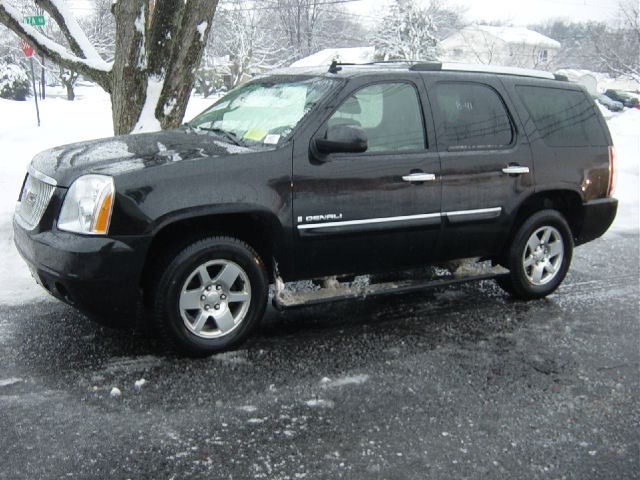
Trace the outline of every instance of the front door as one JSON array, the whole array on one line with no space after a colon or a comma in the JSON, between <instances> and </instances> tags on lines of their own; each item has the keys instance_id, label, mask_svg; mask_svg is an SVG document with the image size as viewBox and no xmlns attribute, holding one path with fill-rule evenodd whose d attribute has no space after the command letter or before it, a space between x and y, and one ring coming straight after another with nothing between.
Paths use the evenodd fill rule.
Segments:
<instances>
[{"instance_id":1,"label":"front door","mask_svg":"<svg viewBox=\"0 0 640 480\"><path fill-rule=\"evenodd\" d=\"M362 273L397 268L426 261L437 254L440 225L440 205L439 158L434 146L429 143L433 125L421 100L426 98L424 87L418 76L400 76L382 82L364 78L350 80L327 111L325 117L308 139L295 143L293 163L293 223L295 240L295 269L297 278L317 277L337 273ZM367 152L317 155L311 145L315 138L326 136L328 128L339 125L354 125L362 128L369 139Z\"/></svg>"},{"instance_id":2,"label":"front door","mask_svg":"<svg viewBox=\"0 0 640 480\"><path fill-rule=\"evenodd\" d=\"M483 81L467 81L458 74L441 74L437 78L425 76L426 83L436 126L436 136L441 162L443 236L442 258L485 256L498 254L507 237L517 208L525 197L531 193L534 187L530 146L525 135L518 127L517 117L511 114L500 80L494 76Z\"/></svg>"}]
</instances>

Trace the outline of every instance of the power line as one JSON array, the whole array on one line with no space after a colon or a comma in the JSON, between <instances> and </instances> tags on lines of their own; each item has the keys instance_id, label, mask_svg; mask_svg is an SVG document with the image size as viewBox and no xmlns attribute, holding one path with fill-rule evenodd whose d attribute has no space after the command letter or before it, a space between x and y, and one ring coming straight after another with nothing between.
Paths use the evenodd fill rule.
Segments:
<instances>
[{"instance_id":1,"label":"power line","mask_svg":"<svg viewBox=\"0 0 640 480\"><path fill-rule=\"evenodd\" d=\"M225 9L223 4L220 5L221 9L227 12L256 11L257 10L287 10L296 7L292 4L286 5L271 3L268 1L261 6L238 8ZM361 0L324 0L326 1L321 1L310 4L309 7L318 7L328 5L335 5L353 3ZM230 2L238 5L242 5L242 3Z\"/></svg>"}]
</instances>

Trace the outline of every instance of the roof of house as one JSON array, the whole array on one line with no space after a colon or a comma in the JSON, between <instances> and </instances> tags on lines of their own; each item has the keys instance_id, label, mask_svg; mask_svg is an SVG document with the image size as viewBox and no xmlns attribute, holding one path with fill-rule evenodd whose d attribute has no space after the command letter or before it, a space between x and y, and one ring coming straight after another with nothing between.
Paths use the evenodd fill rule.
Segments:
<instances>
[{"instance_id":1,"label":"roof of house","mask_svg":"<svg viewBox=\"0 0 640 480\"><path fill-rule=\"evenodd\" d=\"M344 63L351 63L360 64L372 62L374 60L375 48L370 47L336 48L330 48L322 50L299 60L290 65L293 67L304 67L327 66L334 60Z\"/></svg>"},{"instance_id":2,"label":"roof of house","mask_svg":"<svg viewBox=\"0 0 640 480\"><path fill-rule=\"evenodd\" d=\"M541 46L549 48L560 48L560 43L544 35L524 27L509 27L478 25L473 25L454 33L441 42L444 44L454 41L454 38L459 35L463 37L465 33L480 32L490 35L506 43L531 45L536 46Z\"/></svg>"}]
</instances>

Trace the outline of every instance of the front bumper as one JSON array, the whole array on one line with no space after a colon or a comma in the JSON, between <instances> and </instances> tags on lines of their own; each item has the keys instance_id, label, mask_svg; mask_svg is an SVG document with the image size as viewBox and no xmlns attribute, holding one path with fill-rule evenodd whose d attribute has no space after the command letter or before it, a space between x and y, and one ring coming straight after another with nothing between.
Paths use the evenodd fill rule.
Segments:
<instances>
[{"instance_id":1,"label":"front bumper","mask_svg":"<svg viewBox=\"0 0 640 480\"><path fill-rule=\"evenodd\" d=\"M601 236L606 232L613 222L617 212L618 200L610 197L609 198L597 199L583 204L583 219L582 226L576 240L576 245L580 245L593 240Z\"/></svg>"},{"instance_id":2,"label":"front bumper","mask_svg":"<svg viewBox=\"0 0 640 480\"><path fill-rule=\"evenodd\" d=\"M57 298L75 307L91 316L107 319L133 317L140 299L140 280L149 241L146 237L134 237L112 238L79 235L55 230L36 233L26 230L14 220L14 241L18 251L26 262L37 281L50 293Z\"/></svg>"}]
</instances>

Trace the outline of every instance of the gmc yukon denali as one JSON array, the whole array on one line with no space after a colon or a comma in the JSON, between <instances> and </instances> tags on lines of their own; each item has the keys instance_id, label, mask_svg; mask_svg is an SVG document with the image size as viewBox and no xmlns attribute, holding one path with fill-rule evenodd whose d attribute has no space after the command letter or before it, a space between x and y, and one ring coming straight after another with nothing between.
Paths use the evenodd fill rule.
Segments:
<instances>
[{"instance_id":1,"label":"gmc yukon denali","mask_svg":"<svg viewBox=\"0 0 640 480\"><path fill-rule=\"evenodd\" d=\"M206 355L236 347L258 326L270 295L277 306L282 308L360 296L407 291L469 279L492 278L513 297L529 301L549 295L560 285L569 267L574 247L603 235L615 217L618 202L613 198L614 154L611 137L599 110L583 88L559 76L540 71L437 63L342 65L335 62L327 69L288 69L257 78L233 90L178 130L121 136L57 147L37 155L28 168L14 219L15 243L39 284L56 297L101 320L129 321L144 315L167 340L187 354ZM375 283L377 277L422 269L431 273L422 277ZM306 292L286 288L303 280L310 285ZM457 272L462 260L479 268Z\"/></svg>"}]
</instances>

